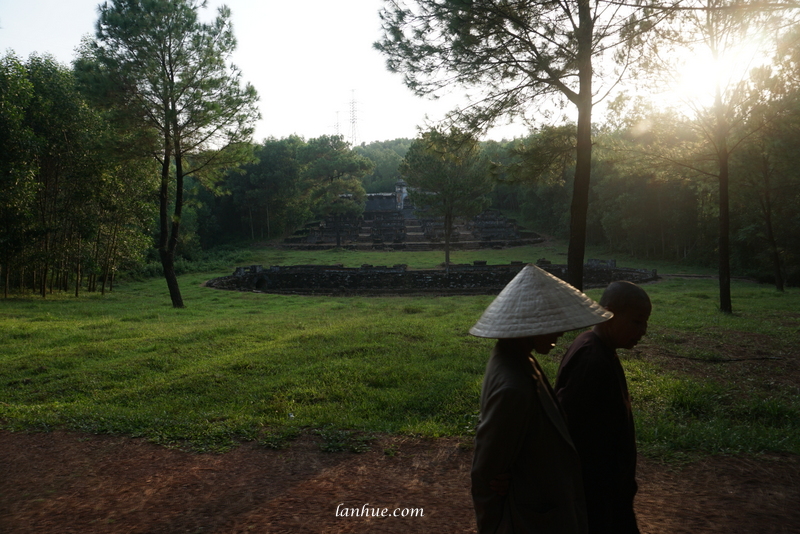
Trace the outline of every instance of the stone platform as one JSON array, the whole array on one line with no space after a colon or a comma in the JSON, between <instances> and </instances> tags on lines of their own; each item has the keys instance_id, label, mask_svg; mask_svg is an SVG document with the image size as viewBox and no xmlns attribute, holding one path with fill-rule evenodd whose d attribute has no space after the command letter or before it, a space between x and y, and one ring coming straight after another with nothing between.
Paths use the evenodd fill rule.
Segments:
<instances>
[{"instance_id":1,"label":"stone platform","mask_svg":"<svg viewBox=\"0 0 800 534\"><path fill-rule=\"evenodd\" d=\"M395 250L412 251L445 249L444 224L442 218L428 217L412 209L376 209L382 205L364 211L364 216L347 218L337 222L330 218L320 221L311 222L284 240L283 246L297 250L329 249L337 246L352 250ZM505 218L498 210L486 210L480 214L467 220L458 219L453 228L450 244L450 250L500 249L541 243L545 240L538 234L520 227L514 219Z\"/></svg>"},{"instance_id":2,"label":"stone platform","mask_svg":"<svg viewBox=\"0 0 800 534\"><path fill-rule=\"evenodd\" d=\"M477 261L472 264L452 264L449 269L408 269L407 265L381 266L363 265L357 268L347 268L340 265L304 265L263 267L259 265L237 268L232 275L209 280L205 285L210 288L270 293L321 295L389 295L434 294L497 294L524 266L524 262L514 262L504 265L488 265L484 262ZM656 270L646 270L617 268L614 262L590 260L585 267L584 288L606 287L612 281L625 280L637 283L656 281L658 277ZM544 263L539 267L562 279L566 279L567 266Z\"/></svg>"}]
</instances>

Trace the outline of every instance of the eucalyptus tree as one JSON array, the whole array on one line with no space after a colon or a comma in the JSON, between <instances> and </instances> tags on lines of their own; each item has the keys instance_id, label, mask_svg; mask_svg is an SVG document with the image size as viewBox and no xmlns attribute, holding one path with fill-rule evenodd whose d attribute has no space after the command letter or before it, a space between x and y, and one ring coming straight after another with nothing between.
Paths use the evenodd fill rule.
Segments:
<instances>
[{"instance_id":1,"label":"eucalyptus tree","mask_svg":"<svg viewBox=\"0 0 800 534\"><path fill-rule=\"evenodd\" d=\"M0 59L0 266L3 278L4 294L8 296L11 266L26 245L28 231L32 223L32 203L35 195L34 168L30 150L33 138L33 132L26 120L26 111L34 97L33 83L28 79L26 65L13 54L9 54Z\"/></svg>"},{"instance_id":2,"label":"eucalyptus tree","mask_svg":"<svg viewBox=\"0 0 800 534\"><path fill-rule=\"evenodd\" d=\"M93 287L92 278L112 271L117 264L138 256L137 248L148 224L151 188L142 168L122 162L111 148L125 142L112 134L105 116L89 105L80 91L73 72L50 56L31 55L25 63L11 54L0 61L0 216L0 264L3 268L4 293L8 293L13 270L21 289L32 287L44 297L55 289L66 291L73 278L76 298L84 279L90 291Z\"/></svg>"},{"instance_id":3,"label":"eucalyptus tree","mask_svg":"<svg viewBox=\"0 0 800 534\"><path fill-rule=\"evenodd\" d=\"M158 249L173 307L184 307L174 268L175 250L179 240L184 194L184 179L190 175L211 182L221 177L220 169L235 166L251 157L252 151L250 144L254 123L259 116L256 89L242 81L242 72L229 61L236 45L228 7L221 6L214 20L206 24L198 19L199 10L206 7L205 0L111 0L100 5L95 39L86 45L76 66L90 85L102 93L108 105L124 111L125 120L138 125L152 134L147 148L161 166Z\"/></svg>"},{"instance_id":4,"label":"eucalyptus tree","mask_svg":"<svg viewBox=\"0 0 800 534\"><path fill-rule=\"evenodd\" d=\"M478 214L488 205L493 183L489 162L481 153L481 148L475 137L456 128L444 132L434 128L424 133L412 143L401 164L400 171L408 184L411 201L418 208L426 208L430 214L442 218L444 222L445 254L445 265L449 272L451 240L455 217L470 217Z\"/></svg>"},{"instance_id":5,"label":"eucalyptus tree","mask_svg":"<svg viewBox=\"0 0 800 534\"><path fill-rule=\"evenodd\" d=\"M374 46L386 55L389 70L403 74L406 85L419 95L438 95L454 85L476 90L478 95L467 107L453 112L450 117L473 131L480 131L502 118L521 117L528 120L542 119L547 100L555 96L558 103L571 105L577 113L576 136L576 166L571 205L568 269L569 281L578 288L582 288L583 268L592 155L592 114L595 103L614 86L636 54L638 33L655 22L646 8L647 0L628 2L612 0L569 0L558 2L539 0L385 0L381 15L384 36ZM612 67L612 58L618 60L619 69Z\"/></svg>"},{"instance_id":6,"label":"eucalyptus tree","mask_svg":"<svg viewBox=\"0 0 800 534\"><path fill-rule=\"evenodd\" d=\"M87 105L76 84L71 70L55 61L52 57L32 55L26 65L27 75L32 87L33 96L25 112L25 122L32 134L28 148L34 185L34 197L29 209L34 213L27 243L32 253L28 259L36 274L36 286L42 297L46 296L49 282L51 289L62 286L68 269L67 265L81 263L81 250L86 239L97 234L98 214L106 208L97 201L106 187L102 154L102 143L106 125L102 117Z\"/></svg>"}]
</instances>

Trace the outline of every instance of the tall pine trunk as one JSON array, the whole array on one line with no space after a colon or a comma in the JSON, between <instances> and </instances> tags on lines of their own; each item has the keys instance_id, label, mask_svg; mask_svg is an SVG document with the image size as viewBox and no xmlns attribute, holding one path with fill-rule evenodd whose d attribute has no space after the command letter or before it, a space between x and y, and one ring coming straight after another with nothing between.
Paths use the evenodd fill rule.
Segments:
<instances>
[{"instance_id":1,"label":"tall pine trunk","mask_svg":"<svg viewBox=\"0 0 800 534\"><path fill-rule=\"evenodd\" d=\"M184 307L174 268L174 256L175 248L174 244L177 240L175 217L179 215L178 209L179 203L178 193L181 193L182 183L177 184L176 191L175 208L176 212L172 218L174 224L170 225L169 205L170 164L172 156L172 149L170 136L168 133L165 137L164 159L162 163L160 198L160 227L158 251L164 275L170 295L173 307L178 308ZM179 201L182 202L182 194ZM179 228L179 221L176 228Z\"/></svg>"},{"instance_id":2,"label":"tall pine trunk","mask_svg":"<svg viewBox=\"0 0 800 534\"><path fill-rule=\"evenodd\" d=\"M591 130L592 110L592 78L593 74L592 59L592 44L593 28L590 3L586 0L579 0L579 16L580 22L577 61L578 59L579 93L571 96L578 109L578 118L576 144L576 164L571 205L570 228L567 264L568 283L582 291L586 238L586 229L589 198L592 150L592 134Z\"/></svg>"},{"instance_id":3,"label":"tall pine trunk","mask_svg":"<svg viewBox=\"0 0 800 534\"><path fill-rule=\"evenodd\" d=\"M182 212L184 188L183 162L177 124L174 124L174 143L175 155L174 153L176 182L175 199L172 220L168 245L168 249L172 263L172 270L170 276L165 272L172 302L174 308L185 308L174 270L174 258L177 247L182 217Z\"/></svg>"},{"instance_id":4,"label":"tall pine trunk","mask_svg":"<svg viewBox=\"0 0 800 534\"><path fill-rule=\"evenodd\" d=\"M717 157L719 169L719 239L718 243L719 265L719 287L720 309L723 313L732 314L732 306L730 282L730 225L729 202L729 162L730 156L727 145L727 123L725 117L720 87L718 83L715 98L716 128L716 136Z\"/></svg>"}]
</instances>

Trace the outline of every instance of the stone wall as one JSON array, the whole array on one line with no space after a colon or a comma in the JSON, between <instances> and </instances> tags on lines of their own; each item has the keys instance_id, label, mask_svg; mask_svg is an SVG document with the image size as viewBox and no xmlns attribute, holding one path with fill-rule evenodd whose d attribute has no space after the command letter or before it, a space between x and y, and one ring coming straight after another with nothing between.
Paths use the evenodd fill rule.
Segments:
<instances>
[{"instance_id":1,"label":"stone wall","mask_svg":"<svg viewBox=\"0 0 800 534\"><path fill-rule=\"evenodd\" d=\"M395 211L399 210L398 202L396 193L373 193L367 195L365 207L365 212L376 211L385 211L390 210Z\"/></svg>"},{"instance_id":2,"label":"stone wall","mask_svg":"<svg viewBox=\"0 0 800 534\"><path fill-rule=\"evenodd\" d=\"M477 261L472 264L451 265L448 273L443 269L418 270L408 269L406 265L382 266L363 265L358 268L346 268L341 265L313 265L273 266L266 269L259 265L237 268L231 276L217 278L207 282L205 286L220 289L274 293L309 294L406 294L429 293L452 294L496 294L525 266L524 262L515 262L505 265L486 265L486 262ZM585 288L604 287L615 280L626 280L638 283L653 281L658 279L656 271L617 268L608 266L592 267L587 264L584 283ZM542 262L538 266L562 279L566 279L566 266Z\"/></svg>"}]
</instances>

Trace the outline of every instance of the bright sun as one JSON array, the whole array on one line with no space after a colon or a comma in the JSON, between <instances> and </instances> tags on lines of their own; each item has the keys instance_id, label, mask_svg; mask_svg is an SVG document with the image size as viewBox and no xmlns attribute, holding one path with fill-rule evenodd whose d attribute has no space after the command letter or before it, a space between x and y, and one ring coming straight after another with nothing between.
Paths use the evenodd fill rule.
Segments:
<instances>
[{"instance_id":1,"label":"bright sun","mask_svg":"<svg viewBox=\"0 0 800 534\"><path fill-rule=\"evenodd\" d=\"M661 105L683 113L690 113L698 109L706 109L713 105L717 88L724 93L748 77L752 69L770 63L769 55L764 51L763 43L752 40L729 47L715 59L708 48L699 46L692 50L685 50L673 60L674 67L668 69L674 73L671 75L665 89L654 96Z\"/></svg>"}]
</instances>

